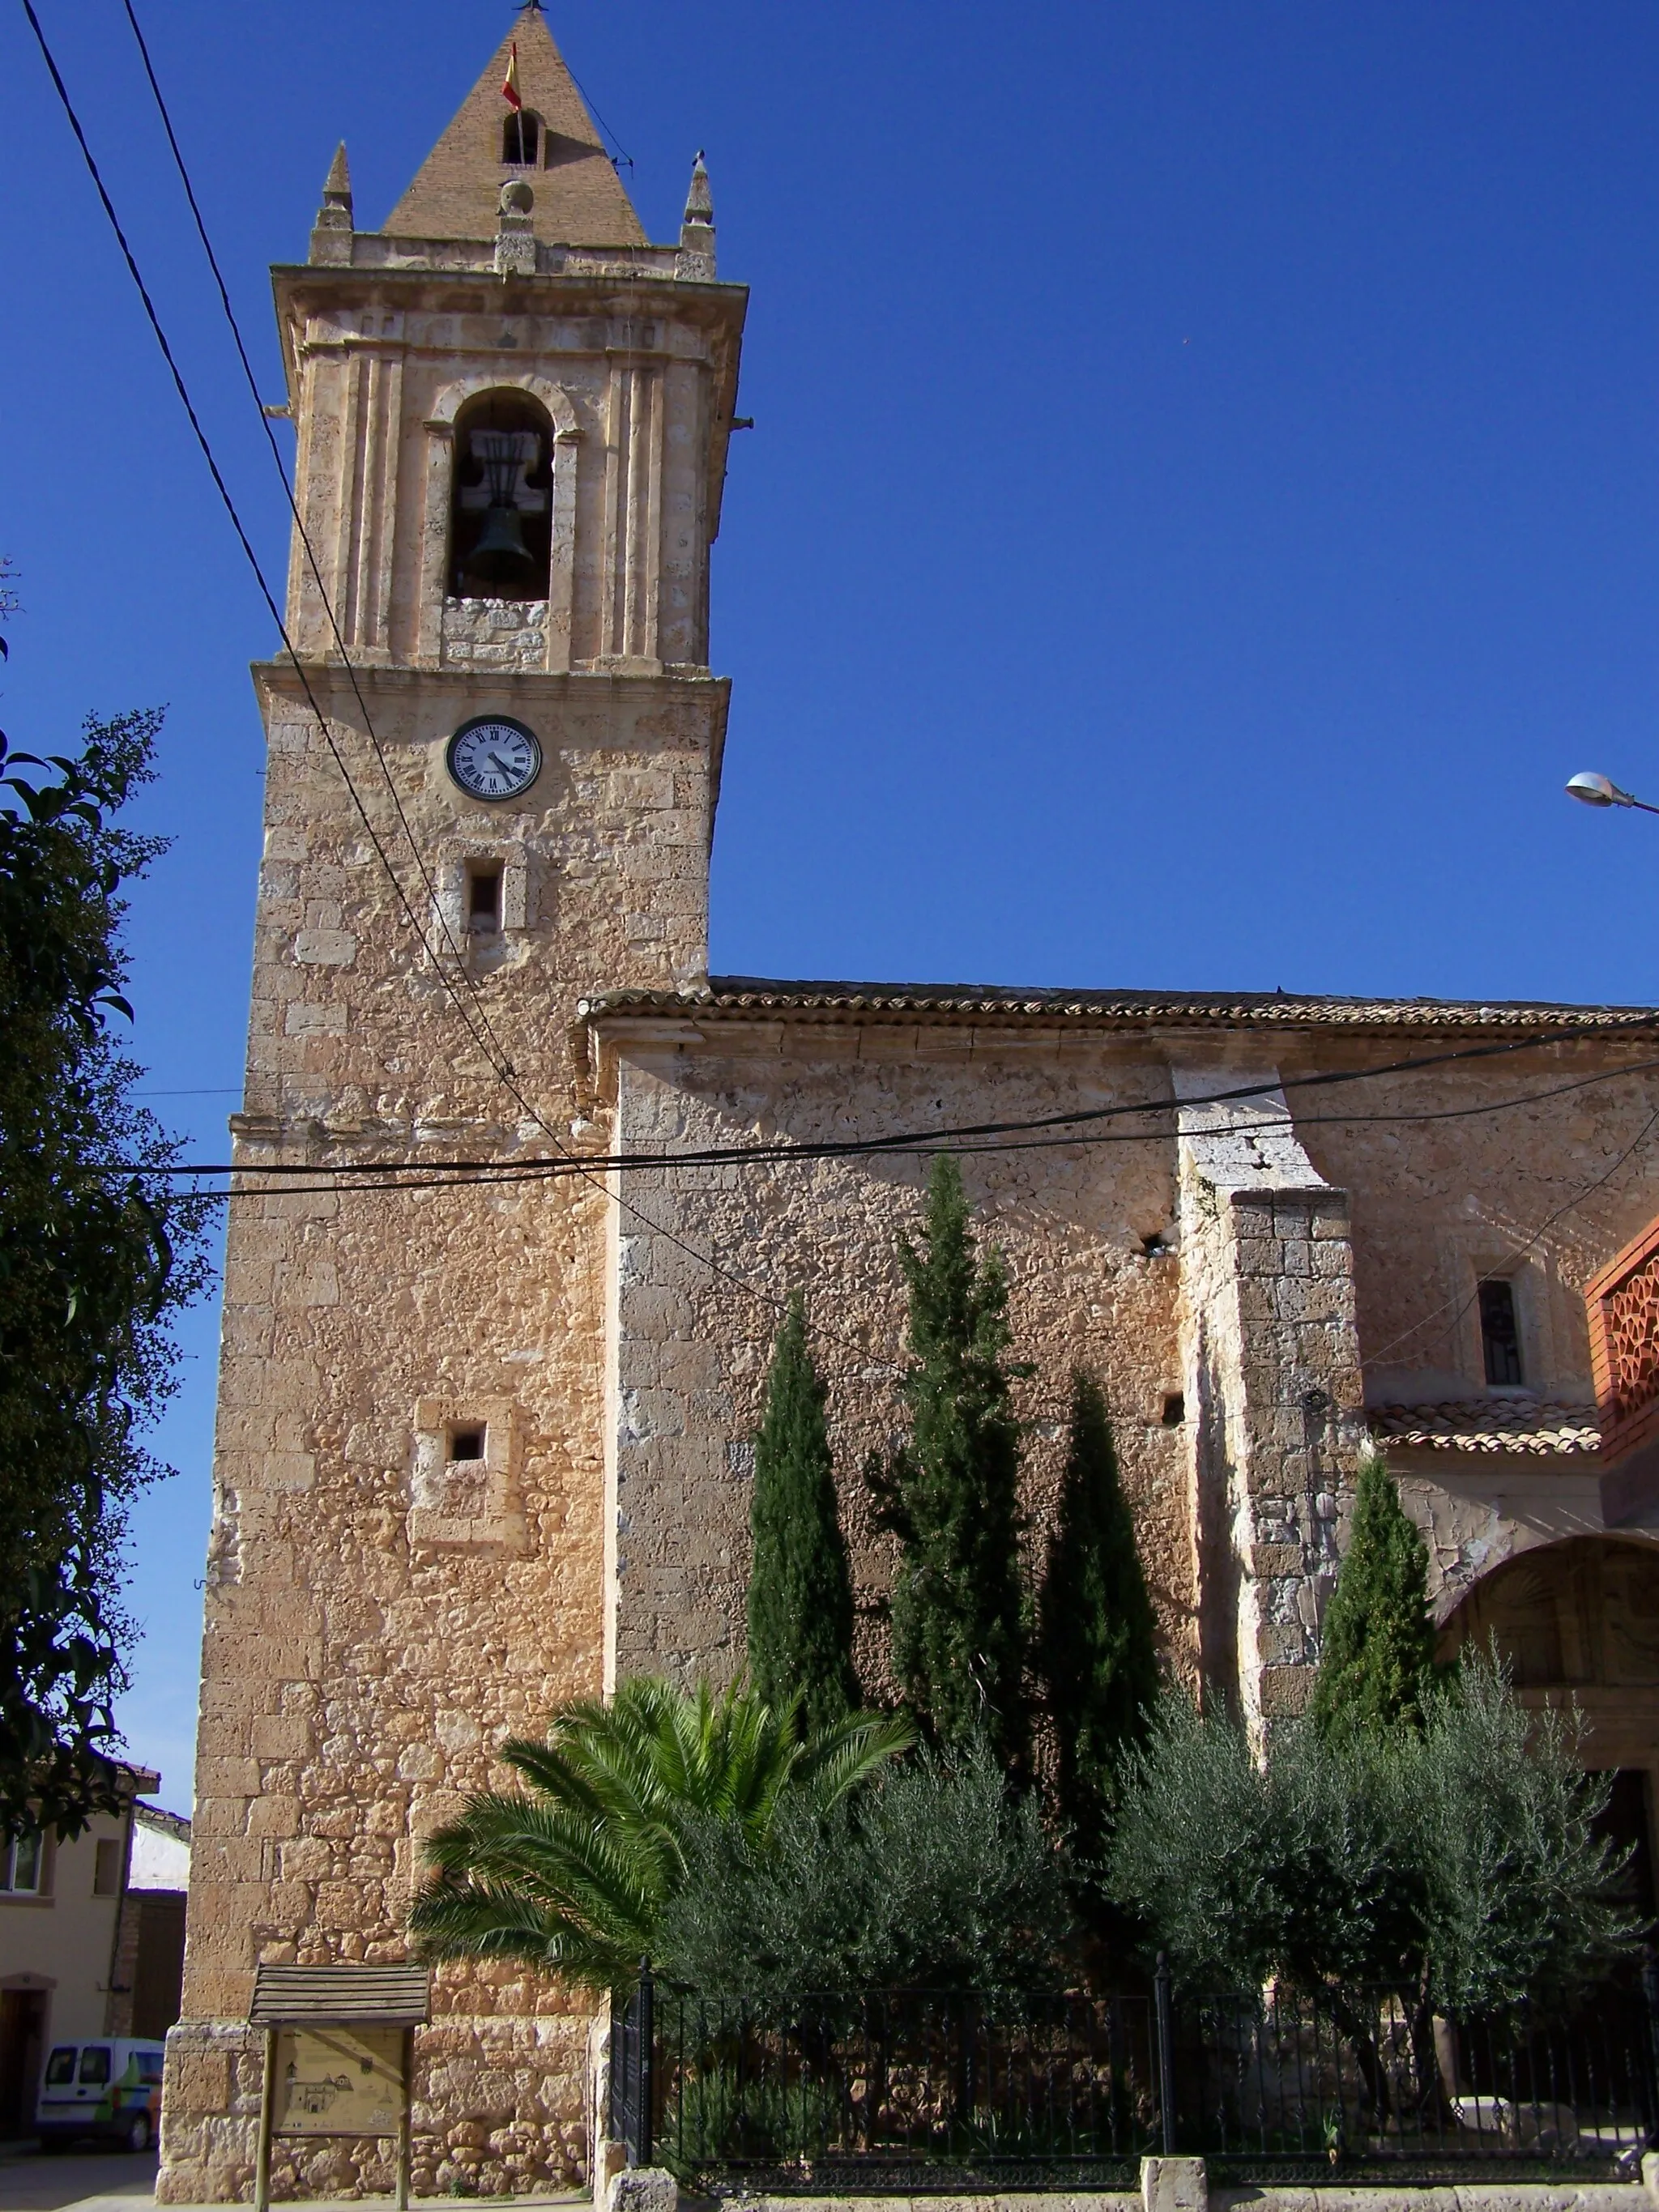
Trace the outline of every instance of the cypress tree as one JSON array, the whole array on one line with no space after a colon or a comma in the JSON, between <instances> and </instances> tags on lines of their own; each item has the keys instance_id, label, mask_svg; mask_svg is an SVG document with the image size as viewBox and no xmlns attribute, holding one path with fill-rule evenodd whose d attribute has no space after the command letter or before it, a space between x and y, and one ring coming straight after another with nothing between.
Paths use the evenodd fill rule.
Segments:
<instances>
[{"instance_id":1,"label":"cypress tree","mask_svg":"<svg viewBox=\"0 0 1659 2212\"><path fill-rule=\"evenodd\" d=\"M884 1462L873 1455L866 1470L881 1524L898 1534L902 1549L891 1605L893 1668L910 1705L933 1743L959 1748L984 1735L1006 1767L1022 1774L1029 1765L1030 1728L1024 1680L1029 1610L1020 1559L1019 1429L1011 1405L1010 1380L1024 1370L1008 1364L1007 1282L999 1254L979 1257L957 1160L941 1154L932 1163L921 1242L900 1239L900 1255L909 1292L908 1341L913 1358L902 1386L911 1435Z\"/></svg>"},{"instance_id":2,"label":"cypress tree","mask_svg":"<svg viewBox=\"0 0 1659 2212\"><path fill-rule=\"evenodd\" d=\"M1087 1851L1097 1849L1113 1816L1121 1754L1144 1741L1158 1686L1153 1615L1127 1503L1121 1488L1114 1439L1103 1392L1095 1377L1080 1370L1073 1374L1068 1450L1040 1605L1038 1657L1058 1752L1057 1795L1060 1810Z\"/></svg>"},{"instance_id":3,"label":"cypress tree","mask_svg":"<svg viewBox=\"0 0 1659 2212\"><path fill-rule=\"evenodd\" d=\"M749 1669L753 1689L775 1710L799 1697L804 1731L834 1725L860 1702L852 1658L853 1600L848 1556L841 1528L824 1413L826 1394L808 1346L803 1298L793 1295L775 1343L767 1381L761 1425L756 1437L751 1519L753 1552L747 1602Z\"/></svg>"},{"instance_id":4,"label":"cypress tree","mask_svg":"<svg viewBox=\"0 0 1659 2212\"><path fill-rule=\"evenodd\" d=\"M1442 1674L1434 1659L1434 1631L1426 1597L1427 1551L1419 1533L1400 1504L1395 1486L1380 1459L1370 1458L1360 1468L1351 1539L1325 1618L1322 1654L1310 1709L1315 1723L1327 1737L1338 1738L1365 1730L1422 1727Z\"/></svg>"}]
</instances>

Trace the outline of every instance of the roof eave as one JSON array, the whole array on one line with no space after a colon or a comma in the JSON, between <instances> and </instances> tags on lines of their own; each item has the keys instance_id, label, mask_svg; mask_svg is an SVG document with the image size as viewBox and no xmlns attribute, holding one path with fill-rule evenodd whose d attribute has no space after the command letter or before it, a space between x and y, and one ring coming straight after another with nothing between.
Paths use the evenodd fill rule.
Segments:
<instances>
[{"instance_id":1,"label":"roof eave","mask_svg":"<svg viewBox=\"0 0 1659 2212\"><path fill-rule=\"evenodd\" d=\"M588 1024L612 1035L623 1025L657 1036L699 1034L708 1026L785 1020L807 1026L828 1021L939 1025L1077 1027L1129 1032L1173 1030L1273 1034L1340 1031L1349 1035L1522 1030L1577 1038L1651 1040L1659 1030L1659 1009L1541 1005L1522 1002L1457 1002L1142 994L1012 992L928 986L789 987L744 979L744 988L722 988L719 979L707 988L670 993L619 988L581 1000L578 1014Z\"/></svg>"}]
</instances>

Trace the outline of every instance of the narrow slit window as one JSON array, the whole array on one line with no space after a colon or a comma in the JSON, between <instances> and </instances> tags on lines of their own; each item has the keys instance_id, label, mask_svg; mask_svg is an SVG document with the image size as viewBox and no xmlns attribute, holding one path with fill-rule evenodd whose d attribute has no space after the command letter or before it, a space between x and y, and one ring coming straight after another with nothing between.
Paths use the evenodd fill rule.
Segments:
<instances>
[{"instance_id":1,"label":"narrow slit window","mask_svg":"<svg viewBox=\"0 0 1659 2212\"><path fill-rule=\"evenodd\" d=\"M451 1433L448 1455L451 1462L481 1462L486 1457L486 1427L483 1425L471 1425L455 1428Z\"/></svg>"},{"instance_id":2,"label":"narrow slit window","mask_svg":"<svg viewBox=\"0 0 1659 2212\"><path fill-rule=\"evenodd\" d=\"M502 892L503 870L501 862L480 862L472 864L467 871L467 907L469 928L480 933L499 933L502 926Z\"/></svg>"},{"instance_id":3,"label":"narrow slit window","mask_svg":"<svg viewBox=\"0 0 1659 2212\"><path fill-rule=\"evenodd\" d=\"M1185 1418L1184 1395L1182 1392L1166 1394L1164 1397L1161 1419L1164 1428L1176 1428L1183 1425Z\"/></svg>"},{"instance_id":4,"label":"narrow slit window","mask_svg":"<svg viewBox=\"0 0 1659 2212\"><path fill-rule=\"evenodd\" d=\"M1510 1280L1499 1278L1485 1280L1479 1285L1479 1305L1486 1379L1487 1386L1510 1387L1521 1385L1524 1381L1514 1285Z\"/></svg>"},{"instance_id":5,"label":"narrow slit window","mask_svg":"<svg viewBox=\"0 0 1659 2212\"><path fill-rule=\"evenodd\" d=\"M93 1888L95 1896L113 1896L118 1894L121 1887L123 1850L121 1841L116 1838L100 1838L96 1842Z\"/></svg>"}]
</instances>

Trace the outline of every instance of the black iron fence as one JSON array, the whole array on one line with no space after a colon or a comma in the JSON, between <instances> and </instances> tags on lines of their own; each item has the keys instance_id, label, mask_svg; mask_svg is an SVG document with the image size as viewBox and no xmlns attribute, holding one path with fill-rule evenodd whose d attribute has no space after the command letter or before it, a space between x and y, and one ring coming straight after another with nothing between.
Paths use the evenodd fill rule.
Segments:
<instances>
[{"instance_id":1,"label":"black iron fence","mask_svg":"<svg viewBox=\"0 0 1659 2212\"><path fill-rule=\"evenodd\" d=\"M1449 2018L1379 1991L1348 2001L1280 1992L1179 2002L1163 1973L1142 1993L969 1994L911 1990L797 1996L763 2006L675 1990L647 1973L612 2012L610 2124L635 2163L668 2165L688 2183L861 2191L1007 2185L1130 2188L1146 2153L1204 2154L1220 2173L1243 2180L1361 2177L1367 2168L1419 2181L1480 2171L1586 2178L1632 2168L1659 2129L1654 2008L1634 1991L1548 2017L1524 2005L1492 2016Z\"/></svg>"}]
</instances>

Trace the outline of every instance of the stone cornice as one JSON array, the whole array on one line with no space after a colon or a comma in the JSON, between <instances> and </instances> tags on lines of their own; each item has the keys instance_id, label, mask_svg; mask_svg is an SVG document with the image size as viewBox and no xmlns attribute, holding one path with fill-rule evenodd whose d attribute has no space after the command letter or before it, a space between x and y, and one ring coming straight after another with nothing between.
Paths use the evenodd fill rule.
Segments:
<instances>
[{"instance_id":1,"label":"stone cornice","mask_svg":"<svg viewBox=\"0 0 1659 2212\"><path fill-rule=\"evenodd\" d=\"M338 659L307 659L302 665L306 678L322 703L355 702L355 693L408 701L428 696L447 682L483 709L496 695L526 702L540 702L578 710L590 702L597 710L620 693L647 704L672 705L700 696L715 703L720 728L723 731L732 679L704 670L672 667L650 671L580 668L568 672L504 668L484 670L390 665L355 659L349 667ZM285 654L250 665L256 691L304 702L306 695L295 662Z\"/></svg>"},{"instance_id":2,"label":"stone cornice","mask_svg":"<svg viewBox=\"0 0 1659 2212\"><path fill-rule=\"evenodd\" d=\"M711 369L724 380L732 380L748 304L748 287L720 282L692 282L665 273L641 271L623 276L615 271L580 269L503 279L485 268L370 267L277 264L270 270L279 335L291 398L295 395L295 325L308 313L367 299L450 315L468 312L508 316L587 316L628 321L647 314L708 331L711 339ZM605 354L612 348L606 339L597 344L554 348L537 360ZM678 359L669 349L640 349L652 358Z\"/></svg>"}]
</instances>

